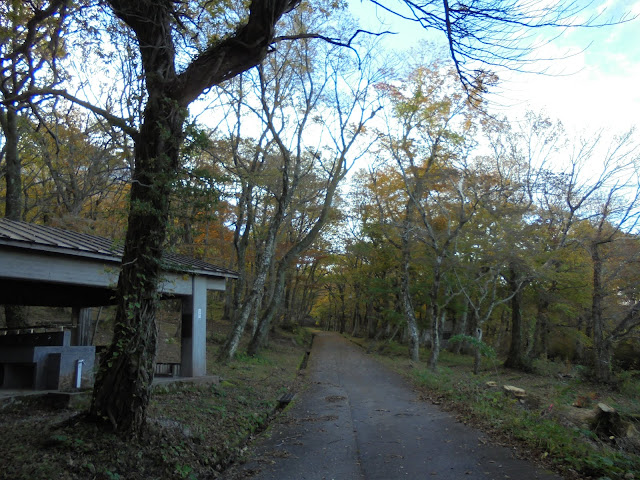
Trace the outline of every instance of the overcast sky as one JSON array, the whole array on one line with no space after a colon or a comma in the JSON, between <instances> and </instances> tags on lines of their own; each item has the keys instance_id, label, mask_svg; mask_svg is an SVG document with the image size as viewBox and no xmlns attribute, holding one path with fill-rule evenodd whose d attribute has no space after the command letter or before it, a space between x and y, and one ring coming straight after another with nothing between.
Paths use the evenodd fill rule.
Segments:
<instances>
[{"instance_id":1,"label":"overcast sky","mask_svg":"<svg viewBox=\"0 0 640 480\"><path fill-rule=\"evenodd\" d=\"M557 58L551 64L541 63L532 65L530 69L541 72L547 70L546 75L503 71L498 73L501 79L501 83L492 99L494 111L514 117L529 109L546 112L550 117L560 119L570 131L581 132L606 128L612 133L627 130L634 125L640 125L640 18L627 23L609 27L568 30L536 53L541 58ZM416 44L418 39L423 38L445 44L444 34L437 32L427 33L405 21L392 20L386 17L366 0L350 0L351 11L361 20L364 27L373 29L380 28L380 16L387 22L386 29L400 32L385 42L391 48L406 48ZM618 18L626 12L630 15L640 15L640 0L594 0L582 16L600 13L602 21L612 18ZM556 34L541 31L539 37Z\"/></svg>"}]
</instances>

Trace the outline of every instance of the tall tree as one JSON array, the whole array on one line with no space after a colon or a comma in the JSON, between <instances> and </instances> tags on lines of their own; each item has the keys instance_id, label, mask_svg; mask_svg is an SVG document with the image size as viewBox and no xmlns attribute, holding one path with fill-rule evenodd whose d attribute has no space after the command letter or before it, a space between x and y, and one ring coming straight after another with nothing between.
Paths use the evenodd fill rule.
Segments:
<instances>
[{"instance_id":1,"label":"tall tree","mask_svg":"<svg viewBox=\"0 0 640 480\"><path fill-rule=\"evenodd\" d=\"M352 311L348 313L352 319L352 333L358 336L364 327L368 336L382 334L381 330L373 331L387 327L396 329L407 328L406 318L402 313L400 263L401 252L398 226L406 200L403 194L402 180L391 169L375 168L370 166L369 171L362 170L354 175L350 194L352 207L352 212L346 223L351 227L350 236L336 245L345 244L346 260L337 265L348 281L348 295L356 301Z\"/></svg>"},{"instance_id":2,"label":"tall tree","mask_svg":"<svg viewBox=\"0 0 640 480\"><path fill-rule=\"evenodd\" d=\"M197 55L185 63L185 57L177 52L176 41L187 40L187 33L180 17L186 13L178 10L183 6L170 1L130 1L108 0L108 4L114 13L136 35L145 82L146 96L143 119L138 131L125 124L135 140L135 158L128 224L122 267L118 283L118 300L113 341L105 354L96 379L91 408L92 415L109 420L116 430L137 436L144 428L153 372L157 340L155 315L161 256L169 210L168 200L178 167L179 151L183 139L187 108L202 92L258 64L266 55L275 36L277 20L297 5L297 0L251 1L244 21L225 36L203 39ZM205 8L200 12L206 16L211 15ZM184 65L179 73L176 63Z\"/></svg>"},{"instance_id":3,"label":"tall tree","mask_svg":"<svg viewBox=\"0 0 640 480\"><path fill-rule=\"evenodd\" d=\"M110 131L104 131L101 124L85 111L65 102L56 102L51 105L39 105L38 122L29 133L23 136L22 146L25 181L30 183L24 187L25 219L75 229L104 232L107 222L113 224L119 212L114 212L110 205L122 204L128 188L129 174L129 165L116 136Z\"/></svg>"},{"instance_id":4,"label":"tall tree","mask_svg":"<svg viewBox=\"0 0 640 480\"><path fill-rule=\"evenodd\" d=\"M32 89L55 85L59 80L56 64L64 50L61 45L60 36L66 16L66 2L62 0L27 2L13 0L2 3L0 10L0 88L2 99L0 106L0 125L4 137L3 152L5 167L6 194L5 199L5 216L15 220L21 219L22 211L21 165L18 148L19 140L19 113L29 106L31 97L23 94Z\"/></svg>"},{"instance_id":5,"label":"tall tree","mask_svg":"<svg viewBox=\"0 0 640 480\"><path fill-rule=\"evenodd\" d=\"M432 277L428 299L431 328L431 349L430 366L436 369L440 348L442 320L446 305L455 297L455 292L444 288L444 275L455 257L456 243L462 229L471 218L477 204L477 198L467 187L465 166L475 145L473 135L479 121L477 106L459 87L454 73L438 62L415 68L402 86L385 85L393 111L393 118L387 122L388 131L381 133L382 155L388 156L399 172L406 195L406 205L402 222L401 247L403 253L402 272L402 302L410 334L410 353L414 361L418 359L418 332L411 297L409 264L411 260L410 235L426 245L433 259L431 266Z\"/></svg>"},{"instance_id":6,"label":"tall tree","mask_svg":"<svg viewBox=\"0 0 640 480\"><path fill-rule=\"evenodd\" d=\"M281 306L288 269L299 256L312 245L329 218L335 194L350 165L363 149L355 142L365 131L364 126L375 110L373 89L367 90L377 72L371 61L364 62L361 69L356 68L348 50L340 49L325 42L303 39L271 56L259 67L253 79L256 85L256 103L248 97L246 108L254 113L264 128L259 138L270 148L260 172L268 192L260 207L267 213L262 220L255 222L254 237L261 243L256 258L256 266L253 278L234 321L233 329L220 353L220 358L229 360L234 354L250 316L256 317L256 328L249 349L252 355L264 344L272 320ZM286 22L289 33L300 36L319 22L326 22L329 10L309 11L301 9ZM284 234L288 245L284 252L278 252L277 245ZM257 145L257 154L253 158L259 158L267 153L262 145ZM326 138L326 143L319 142L317 138ZM290 228L297 223L296 233ZM348 83L349 89L342 88Z\"/></svg>"},{"instance_id":7,"label":"tall tree","mask_svg":"<svg viewBox=\"0 0 640 480\"><path fill-rule=\"evenodd\" d=\"M640 162L640 146L633 142L632 131L614 140L603 154L601 178L607 177L588 206L582 221L589 224L583 227L586 234L583 238L583 244L591 258L593 274L592 279L591 321L594 349L594 371L596 379L606 382L612 381L612 349L616 342L629 335L632 331L640 326L640 304L633 295L627 296L627 290L621 287L618 278L621 266L637 260L636 248L625 248L627 252L631 253L631 257L620 256L614 245L628 242L635 243L636 228L640 223L640 176L638 176L638 166Z\"/></svg>"},{"instance_id":8,"label":"tall tree","mask_svg":"<svg viewBox=\"0 0 640 480\"><path fill-rule=\"evenodd\" d=\"M0 125L3 137L2 148L3 171L6 184L4 211L6 217L15 220L22 220L23 213L21 160L19 151L20 131L20 117L29 106L31 99L29 95L19 98L28 90L39 87L55 85L59 80L57 73L56 62L64 51L61 45L60 36L66 16L66 0L60 0L24 2L19 0L9 0L0 4ZM7 328L20 328L27 323L21 306L5 305L5 314Z\"/></svg>"},{"instance_id":9,"label":"tall tree","mask_svg":"<svg viewBox=\"0 0 640 480\"><path fill-rule=\"evenodd\" d=\"M277 261L274 281L274 290L259 321L258 327L250 343L248 353L254 356L265 343L270 326L282 303L287 272L297 259L312 246L330 219L338 186L353 164L368 149L363 137L366 126L378 110L376 98L371 85L381 77L373 58L360 59L360 67L341 51L331 60L332 54L330 50L321 55L325 60L324 73L320 75L315 88L312 81L302 90L317 91L319 97L329 97L321 103L322 108L309 111L310 115L317 115L314 123L322 125L321 135L326 135L328 146L313 153L315 163L307 167L312 175L307 174L306 189L299 189L297 201L301 212L293 220L298 225L290 231L289 239L290 246ZM305 46L304 64L313 69L312 58L319 53ZM298 152L305 131L299 130L296 141ZM348 91L341 91L341 84L349 84ZM281 144L281 139L275 142ZM371 51L365 53L370 56Z\"/></svg>"},{"instance_id":10,"label":"tall tree","mask_svg":"<svg viewBox=\"0 0 640 480\"><path fill-rule=\"evenodd\" d=\"M492 265L491 270L499 271L507 287L504 300L509 299L511 308L511 340L505 366L525 370L531 369L526 347L525 326L522 313L522 304L524 289L534 279L532 261L538 253L533 233L539 227L528 220L534 213L534 204L543 176L545 163L552 161L551 157L562 139L558 132L559 128L546 118L529 112L521 126L515 129L503 122L488 124L489 136L493 154L490 159L483 159L491 164L489 175L494 182L491 195L486 196L485 212L492 219L489 229L494 232L494 243L492 248L500 262L500 266Z\"/></svg>"}]
</instances>

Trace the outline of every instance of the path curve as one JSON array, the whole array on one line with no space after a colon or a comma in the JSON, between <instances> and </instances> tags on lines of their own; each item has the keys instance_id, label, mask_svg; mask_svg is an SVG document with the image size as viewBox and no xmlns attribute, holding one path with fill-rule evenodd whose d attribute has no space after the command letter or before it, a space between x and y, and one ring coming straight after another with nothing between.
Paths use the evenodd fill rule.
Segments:
<instances>
[{"instance_id":1,"label":"path curve","mask_svg":"<svg viewBox=\"0 0 640 480\"><path fill-rule=\"evenodd\" d=\"M419 399L416 393L403 378L380 364L358 347L334 333L318 333L315 338L308 366L308 388L299 394L291 408L278 418L255 448L256 455L233 478L251 478L255 480L384 480L407 479L459 480L518 479L562 480L557 475L541 470L531 463L515 458L511 449L492 445L485 435L458 422L448 413Z\"/></svg>"}]
</instances>

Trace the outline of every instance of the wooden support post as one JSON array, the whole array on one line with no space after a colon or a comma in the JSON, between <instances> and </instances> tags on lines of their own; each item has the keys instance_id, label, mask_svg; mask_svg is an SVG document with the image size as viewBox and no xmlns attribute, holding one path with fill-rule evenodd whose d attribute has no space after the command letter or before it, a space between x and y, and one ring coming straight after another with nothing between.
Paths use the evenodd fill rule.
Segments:
<instances>
[{"instance_id":1,"label":"wooden support post","mask_svg":"<svg viewBox=\"0 0 640 480\"><path fill-rule=\"evenodd\" d=\"M74 334L73 343L74 345L83 346L88 346L92 345L93 339L93 313L91 308L83 308L73 307L72 311L73 319L73 323L76 327Z\"/></svg>"}]
</instances>

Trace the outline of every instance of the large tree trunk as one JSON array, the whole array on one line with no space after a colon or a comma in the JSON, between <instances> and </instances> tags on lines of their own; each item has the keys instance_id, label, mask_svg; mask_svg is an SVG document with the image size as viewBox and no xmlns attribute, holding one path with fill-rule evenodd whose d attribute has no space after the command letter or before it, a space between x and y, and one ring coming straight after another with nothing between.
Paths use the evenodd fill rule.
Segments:
<instances>
[{"instance_id":1,"label":"large tree trunk","mask_svg":"<svg viewBox=\"0 0 640 480\"><path fill-rule=\"evenodd\" d=\"M401 283L401 299L402 307L407 327L409 356L412 361L419 362L419 333L417 321L411 297L410 284L410 275L411 247L410 236L414 206L413 202L409 200L406 205L405 218L403 223L402 238L402 260Z\"/></svg>"},{"instance_id":2,"label":"large tree trunk","mask_svg":"<svg viewBox=\"0 0 640 480\"><path fill-rule=\"evenodd\" d=\"M263 247L257 260L256 273L249 292L244 299L244 303L240 307L238 314L234 316L234 323L225 343L218 354L218 361L225 362L230 360L234 357L248 321L251 315L255 315L256 320L255 327L252 337L259 328L257 319L260 313L264 299L264 288L269 272L273 269L277 233L282 223L291 199L287 186L283 185L283 195L278 200L276 209L269 225Z\"/></svg>"},{"instance_id":3,"label":"large tree trunk","mask_svg":"<svg viewBox=\"0 0 640 480\"><path fill-rule=\"evenodd\" d=\"M179 148L183 138L183 125L187 112L173 96L176 76L171 23L171 9L167 4L153 6L146 2L131 3L118 0L111 0L111 5L115 13L131 26L138 38L148 94L141 128L135 139L135 162L130 197L128 224L121 269L117 289L117 304L114 333L111 345L102 358L95 384L90 412L96 418L109 420L116 431L132 436L140 436L146 423L146 410L150 396L157 342L157 332L155 318L162 252L166 234L169 208L168 201L178 165Z\"/></svg>"},{"instance_id":4,"label":"large tree trunk","mask_svg":"<svg viewBox=\"0 0 640 480\"><path fill-rule=\"evenodd\" d=\"M534 336L534 345L530 357L532 358L542 358L546 359L548 355L549 333L549 315L548 310L550 302L547 298L538 300L536 326Z\"/></svg>"},{"instance_id":5,"label":"large tree trunk","mask_svg":"<svg viewBox=\"0 0 640 480\"><path fill-rule=\"evenodd\" d=\"M251 290L248 294L239 312L238 316L234 319L234 323L225 343L218 354L218 361L222 362L226 362L230 360L234 357L248 321L251 314L260 310L262 302L263 290L267 275L268 270L268 266L261 268L253 282Z\"/></svg>"},{"instance_id":6,"label":"large tree trunk","mask_svg":"<svg viewBox=\"0 0 640 480\"><path fill-rule=\"evenodd\" d=\"M469 307L468 302L469 301L465 301L463 310L460 315L455 324L454 329L452 333L454 335L462 335L466 333L467 327L467 323ZM462 347L465 342L459 341L450 345L449 349L452 353L456 354L460 354Z\"/></svg>"},{"instance_id":7,"label":"large tree trunk","mask_svg":"<svg viewBox=\"0 0 640 480\"><path fill-rule=\"evenodd\" d=\"M254 356L258 353L259 349L266 344L271 323L277 312L281 303L284 291L286 275L285 268L281 265L277 273L276 283L272 298L267 308L261 318L258 327L251 340L247 352L249 356Z\"/></svg>"},{"instance_id":8,"label":"large tree trunk","mask_svg":"<svg viewBox=\"0 0 640 480\"><path fill-rule=\"evenodd\" d=\"M481 347L480 347L482 340L483 332L481 328L476 328L475 335L475 339L477 340L477 344L474 348L474 356L473 371L474 375L478 375L481 363ZM477 321L474 323L478 324L481 323Z\"/></svg>"},{"instance_id":9,"label":"large tree trunk","mask_svg":"<svg viewBox=\"0 0 640 480\"><path fill-rule=\"evenodd\" d=\"M285 254L278 263L275 289L265 313L261 318L257 331L252 338L249 350L249 355L255 355L266 343L271 322L280 308L284 290L287 270L298 256L311 246L328 220L337 186L346 173L344 166L344 160L341 156L336 164L329 182L321 212L314 225L304 237L295 243ZM285 189L278 203L278 213L284 215L293 192L293 187L287 196ZM344 288L340 291L342 306L342 311L336 316L340 323L340 328L342 332L345 319L344 296ZM275 233L282 220L281 216L271 225L277 227L274 231L273 241L275 246Z\"/></svg>"},{"instance_id":10,"label":"large tree trunk","mask_svg":"<svg viewBox=\"0 0 640 480\"><path fill-rule=\"evenodd\" d=\"M531 371L531 366L525 354L523 335L522 302L522 293L523 289L519 277L518 271L516 266L512 265L510 268L509 287L512 294L511 303L511 344L507 358L504 363L504 367L512 368L524 371Z\"/></svg>"},{"instance_id":11,"label":"large tree trunk","mask_svg":"<svg viewBox=\"0 0 640 480\"><path fill-rule=\"evenodd\" d=\"M230 360L234 357L248 321L252 313L258 316L261 309L264 296L264 288L268 274L272 265L275 252L276 235L285 213L288 199L281 199L268 230L263 249L257 261L256 274L251 286L250 290L244 299L244 303L240 306L240 310L234 318L234 323L225 343L218 354L218 361L225 362ZM256 331L258 326L256 322Z\"/></svg>"},{"instance_id":12,"label":"large tree trunk","mask_svg":"<svg viewBox=\"0 0 640 480\"><path fill-rule=\"evenodd\" d=\"M154 89L149 87L150 96L145 111L145 120L136 142L134 175L131 189L128 225L121 271L117 289L117 307L113 340L108 350L103 356L96 380L90 413L99 418L108 418L115 429L134 435L141 433L145 423L153 375L157 341L157 331L155 319L157 298L157 286L160 279L162 250L166 232L169 208L168 200L178 165L178 154L183 135L183 126L186 112L171 99L169 93L160 87ZM171 68L173 63L168 59L162 67Z\"/></svg>"},{"instance_id":13,"label":"large tree trunk","mask_svg":"<svg viewBox=\"0 0 640 480\"><path fill-rule=\"evenodd\" d=\"M417 321L410 294L410 284L409 271L410 255L408 247L404 249L403 255L402 276L401 289L402 303L406 324L407 322L409 356L414 362L419 362L419 335Z\"/></svg>"},{"instance_id":14,"label":"large tree trunk","mask_svg":"<svg viewBox=\"0 0 640 480\"><path fill-rule=\"evenodd\" d=\"M436 257L433 272L434 277L430 292L431 328L432 344L429 362L429 367L434 371L437 367L441 345L442 334L440 326L441 326L440 309L438 301L442 277L442 267L443 257L439 253Z\"/></svg>"},{"instance_id":15,"label":"large tree trunk","mask_svg":"<svg viewBox=\"0 0 640 480\"><path fill-rule=\"evenodd\" d=\"M21 162L18 150L18 143L19 139L17 122L18 118L17 112L13 105L8 105L2 119L2 123L5 146L5 176L6 186L5 209L5 217L12 220L22 220L22 198ZM28 324L25 307L18 305L4 305L6 327L10 329L18 329L26 327Z\"/></svg>"},{"instance_id":16,"label":"large tree trunk","mask_svg":"<svg viewBox=\"0 0 640 480\"><path fill-rule=\"evenodd\" d=\"M22 193L21 170L21 163L18 148L18 141L19 141L17 120L18 116L14 105L7 105L2 123L3 129L5 148L4 146L6 191L5 204L5 217L14 220L22 220Z\"/></svg>"},{"instance_id":17,"label":"large tree trunk","mask_svg":"<svg viewBox=\"0 0 640 480\"><path fill-rule=\"evenodd\" d=\"M599 245L595 241L591 247L591 252L593 267L593 285L591 315L591 325L593 334L594 350L594 375L597 380L603 382L611 382L611 347L604 334L604 324L602 306L603 295L602 274L602 260L600 256Z\"/></svg>"},{"instance_id":18,"label":"large tree trunk","mask_svg":"<svg viewBox=\"0 0 640 480\"><path fill-rule=\"evenodd\" d=\"M282 194L278 200L276 209L270 221L264 243L256 264L256 273L250 289L240 306L240 311L234 318L232 329L218 355L218 361L225 362L233 359L238 348L249 318L253 313L255 320L255 327L252 331L252 339L259 328L258 319L265 296L264 289L269 272L273 270L277 234L286 214L291 198L291 193L287 183L283 181Z\"/></svg>"}]
</instances>

